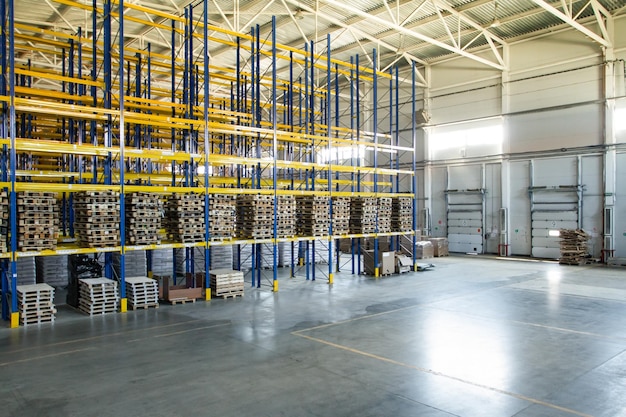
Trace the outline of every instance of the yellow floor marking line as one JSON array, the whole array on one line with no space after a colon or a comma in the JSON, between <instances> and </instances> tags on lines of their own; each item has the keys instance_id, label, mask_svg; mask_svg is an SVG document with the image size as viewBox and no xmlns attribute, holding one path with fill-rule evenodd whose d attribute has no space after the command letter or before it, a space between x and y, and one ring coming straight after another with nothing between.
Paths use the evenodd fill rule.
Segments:
<instances>
[{"instance_id":1,"label":"yellow floor marking line","mask_svg":"<svg viewBox=\"0 0 626 417\"><path fill-rule=\"evenodd\" d=\"M321 339L301 334L298 332L292 332L293 335L352 353L394 365L403 367L425 373L446 378L469 385L501 394L546 407L581 417L593 417L593 416L580 412L522 395L510 392L496 388L476 383L439 372L408 364L356 349L341 345Z\"/></svg>"},{"instance_id":2,"label":"yellow floor marking line","mask_svg":"<svg viewBox=\"0 0 626 417\"><path fill-rule=\"evenodd\" d=\"M46 355L28 358L12 361L0 363L0 367L12 365L21 363L25 363L48 358L61 356L89 350L94 350L94 348L84 348L82 349L78 349Z\"/></svg>"}]
</instances>

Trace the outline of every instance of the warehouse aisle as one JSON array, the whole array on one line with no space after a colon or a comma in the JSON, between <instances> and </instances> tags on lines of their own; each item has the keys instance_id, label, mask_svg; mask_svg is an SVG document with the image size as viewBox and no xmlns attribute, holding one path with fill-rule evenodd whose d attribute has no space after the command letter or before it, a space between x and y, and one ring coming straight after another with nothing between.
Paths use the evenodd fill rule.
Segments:
<instances>
[{"instance_id":1,"label":"warehouse aisle","mask_svg":"<svg viewBox=\"0 0 626 417\"><path fill-rule=\"evenodd\" d=\"M548 262L502 261L477 257L437 258L431 271L379 279L337 274L333 288L321 281L282 278L279 293L272 293L270 286L259 289L246 288L246 297L136 311L92 318L62 308L54 325L0 330L0 397L4 399L0 416L279 416L489 416L506 417L617 416L626 414L626 281L623 270L598 267L570 267Z\"/></svg>"}]
</instances>

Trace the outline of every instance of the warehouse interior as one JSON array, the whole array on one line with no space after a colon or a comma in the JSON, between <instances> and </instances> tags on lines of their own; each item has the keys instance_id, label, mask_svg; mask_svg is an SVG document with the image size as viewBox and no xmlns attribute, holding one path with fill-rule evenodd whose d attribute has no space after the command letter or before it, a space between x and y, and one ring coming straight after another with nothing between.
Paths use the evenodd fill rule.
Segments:
<instances>
[{"instance_id":1,"label":"warehouse interior","mask_svg":"<svg viewBox=\"0 0 626 417\"><path fill-rule=\"evenodd\" d=\"M0 0L1 55L0 256L2 323L0 330L2 416L132 415L475 416L626 416L626 280L626 215L626 4L621 0L192 0Z\"/></svg>"}]
</instances>

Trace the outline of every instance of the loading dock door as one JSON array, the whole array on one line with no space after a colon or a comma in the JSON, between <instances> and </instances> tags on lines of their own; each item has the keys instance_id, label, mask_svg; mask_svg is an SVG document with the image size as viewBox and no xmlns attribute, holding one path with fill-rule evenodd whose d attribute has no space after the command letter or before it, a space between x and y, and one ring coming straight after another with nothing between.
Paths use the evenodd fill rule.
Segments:
<instances>
[{"instance_id":1,"label":"loading dock door","mask_svg":"<svg viewBox=\"0 0 626 417\"><path fill-rule=\"evenodd\" d=\"M474 189L472 190L446 190L447 206L447 216L449 248L450 252L458 252L465 253L470 252L483 253L483 245L484 227L483 222L484 214L484 199L485 193L484 189Z\"/></svg>"}]
</instances>

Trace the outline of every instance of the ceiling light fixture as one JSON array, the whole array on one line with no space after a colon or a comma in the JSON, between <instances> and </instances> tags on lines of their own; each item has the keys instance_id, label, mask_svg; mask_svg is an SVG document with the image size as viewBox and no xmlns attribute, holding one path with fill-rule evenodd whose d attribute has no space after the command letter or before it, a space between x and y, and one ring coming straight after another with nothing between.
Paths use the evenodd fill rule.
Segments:
<instances>
[{"instance_id":1,"label":"ceiling light fixture","mask_svg":"<svg viewBox=\"0 0 626 417\"><path fill-rule=\"evenodd\" d=\"M497 1L498 0L494 1L494 14L493 19L490 25L488 25L492 28L496 28L499 27L501 23L498 18L497 15L498 9L498 5Z\"/></svg>"}]
</instances>

